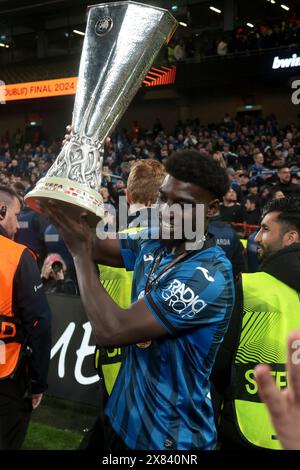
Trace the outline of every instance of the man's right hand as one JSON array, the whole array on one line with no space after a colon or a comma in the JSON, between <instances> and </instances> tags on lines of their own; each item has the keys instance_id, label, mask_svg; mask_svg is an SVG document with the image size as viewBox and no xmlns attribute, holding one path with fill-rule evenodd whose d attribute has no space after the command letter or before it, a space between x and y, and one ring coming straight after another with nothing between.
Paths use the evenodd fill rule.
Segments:
<instances>
[{"instance_id":1,"label":"man's right hand","mask_svg":"<svg viewBox=\"0 0 300 470\"><path fill-rule=\"evenodd\" d=\"M71 125L67 125L66 128L67 133L65 134L64 139L62 143L64 145L68 142L70 141L71 137L72 130L72 126Z\"/></svg>"},{"instance_id":2,"label":"man's right hand","mask_svg":"<svg viewBox=\"0 0 300 470\"><path fill-rule=\"evenodd\" d=\"M72 133L73 127L72 129L72 125L67 125L66 128L67 133L65 134L64 139L62 143L64 145L71 140ZM109 147L111 141L110 137L106 137L104 142L104 146L107 147Z\"/></svg>"},{"instance_id":3,"label":"man's right hand","mask_svg":"<svg viewBox=\"0 0 300 470\"><path fill-rule=\"evenodd\" d=\"M43 397L43 393L39 393L41 394L32 394L32 408L35 409L39 406L41 402Z\"/></svg>"},{"instance_id":4,"label":"man's right hand","mask_svg":"<svg viewBox=\"0 0 300 470\"><path fill-rule=\"evenodd\" d=\"M52 270L52 277L57 281L64 280L64 274L63 270L61 270L57 272L56 272Z\"/></svg>"},{"instance_id":5,"label":"man's right hand","mask_svg":"<svg viewBox=\"0 0 300 470\"><path fill-rule=\"evenodd\" d=\"M105 177L107 181L110 182L111 182L111 173L110 175L109 171L102 171L102 176L104 179Z\"/></svg>"}]
</instances>

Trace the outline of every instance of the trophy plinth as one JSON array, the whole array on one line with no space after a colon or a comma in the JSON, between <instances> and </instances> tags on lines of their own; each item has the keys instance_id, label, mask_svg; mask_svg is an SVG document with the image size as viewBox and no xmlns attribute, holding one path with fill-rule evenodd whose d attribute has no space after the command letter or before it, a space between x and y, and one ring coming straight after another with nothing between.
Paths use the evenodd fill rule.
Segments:
<instances>
[{"instance_id":1,"label":"trophy plinth","mask_svg":"<svg viewBox=\"0 0 300 470\"><path fill-rule=\"evenodd\" d=\"M101 184L101 175L104 141L122 116L141 85L146 75L162 46L169 41L177 26L177 22L169 12L163 9L130 1L125 1L90 6L81 59L72 122L73 133L70 142L65 144L55 162L44 178L39 181L34 189L25 196L26 204L38 211L37 201L41 200L54 199L60 202L77 217L78 211L68 206L78 206L79 214L83 210L91 213L88 219L92 223L95 219L99 220L104 214L103 202L99 193Z\"/></svg>"},{"instance_id":2,"label":"trophy plinth","mask_svg":"<svg viewBox=\"0 0 300 470\"><path fill-rule=\"evenodd\" d=\"M92 227L96 227L97 223L104 217L103 202L101 195L95 191L82 185L64 178L50 177L45 177L39 181L33 191L26 196L26 201L27 205L37 212L43 214L42 208L40 210L39 203L47 204L47 200L51 199L55 200L64 211L74 219L79 220L80 216L83 212L86 212L88 224Z\"/></svg>"}]
</instances>

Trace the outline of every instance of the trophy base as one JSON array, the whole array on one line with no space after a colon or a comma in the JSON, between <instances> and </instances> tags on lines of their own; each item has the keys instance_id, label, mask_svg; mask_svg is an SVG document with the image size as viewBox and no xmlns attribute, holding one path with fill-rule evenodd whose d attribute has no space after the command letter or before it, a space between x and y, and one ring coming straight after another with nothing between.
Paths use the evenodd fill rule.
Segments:
<instances>
[{"instance_id":1,"label":"trophy base","mask_svg":"<svg viewBox=\"0 0 300 470\"><path fill-rule=\"evenodd\" d=\"M38 182L34 189L25 196L24 200L30 208L39 213L45 215L40 207L38 203L42 201L44 205L47 204L47 200L52 199L59 203L59 206L75 220L79 220L80 216L83 212L87 212L87 221L90 227L94 228L104 216L104 210L102 196L94 190L86 187L84 185L77 183L65 178L51 177L45 177Z\"/></svg>"}]
</instances>

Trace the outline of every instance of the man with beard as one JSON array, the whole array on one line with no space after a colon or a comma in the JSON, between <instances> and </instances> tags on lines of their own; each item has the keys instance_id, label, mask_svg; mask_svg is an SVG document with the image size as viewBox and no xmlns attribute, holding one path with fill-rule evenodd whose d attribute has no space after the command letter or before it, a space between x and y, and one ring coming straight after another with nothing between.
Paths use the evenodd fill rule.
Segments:
<instances>
[{"instance_id":1,"label":"man with beard","mask_svg":"<svg viewBox=\"0 0 300 470\"><path fill-rule=\"evenodd\" d=\"M281 449L280 443L269 418L266 406L260 400L254 371L256 366L261 363L269 364L278 387L287 387L286 358L286 343L289 332L300 327L300 198L288 197L268 202L264 209L260 229L255 238L261 260L260 271L256 273L243 274L236 293L237 300L227 333L218 354L212 375L212 380L217 392L214 398L221 396L222 408L219 418L219 439L222 449L252 448Z\"/></svg>"},{"instance_id":2,"label":"man with beard","mask_svg":"<svg viewBox=\"0 0 300 470\"><path fill-rule=\"evenodd\" d=\"M83 302L97 344L106 347L128 345L119 375L108 401L103 439L99 441L99 450L112 451L128 449L143 450L190 450L213 449L217 441L210 395L209 375L219 346L226 331L234 300L234 289L231 265L222 251L207 232L207 210L219 202L228 189L228 181L225 171L211 157L201 156L195 151L184 151L169 158L167 164L167 176L160 189L161 208L160 239L150 230L148 238L139 234L114 240L100 240L94 237L83 216L78 223L63 213L58 204L50 201L42 208L60 230L73 256ZM94 261L117 267L127 266L132 258L136 258L133 282L132 303L126 310L118 307L99 283ZM195 226L199 206L205 210L201 228L205 236L195 232L194 240L182 234L176 239L177 228L185 221L190 221ZM179 219L173 215L178 212L178 207L183 207ZM168 232L169 238L163 239L162 234Z\"/></svg>"}]
</instances>

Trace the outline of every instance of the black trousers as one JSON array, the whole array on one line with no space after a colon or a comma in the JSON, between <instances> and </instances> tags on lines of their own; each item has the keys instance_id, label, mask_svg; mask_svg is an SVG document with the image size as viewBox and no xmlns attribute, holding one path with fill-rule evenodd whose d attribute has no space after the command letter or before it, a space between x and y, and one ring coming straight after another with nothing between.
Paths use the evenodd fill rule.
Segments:
<instances>
[{"instance_id":1,"label":"black trousers","mask_svg":"<svg viewBox=\"0 0 300 470\"><path fill-rule=\"evenodd\" d=\"M79 447L81 450L94 451L100 451L104 452L113 451L120 451L129 450L129 449L115 432L111 426L110 422L106 416L101 415L97 419L92 428L88 431L87 435L83 439Z\"/></svg>"},{"instance_id":2,"label":"black trousers","mask_svg":"<svg viewBox=\"0 0 300 470\"><path fill-rule=\"evenodd\" d=\"M31 399L28 395L27 384L23 374L13 379L7 379L0 381L0 450L17 450L21 448L25 438L28 427L32 409L32 404Z\"/></svg>"}]
</instances>

